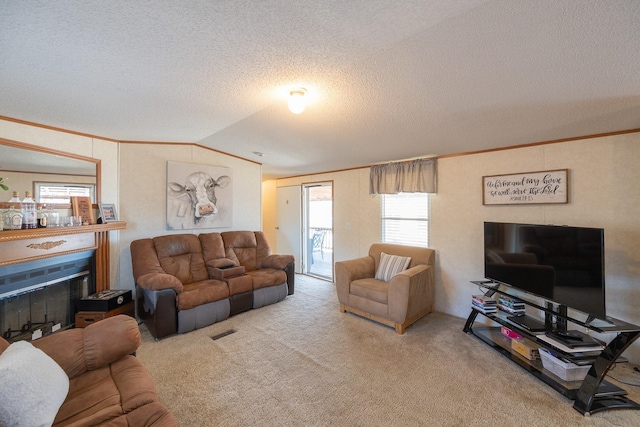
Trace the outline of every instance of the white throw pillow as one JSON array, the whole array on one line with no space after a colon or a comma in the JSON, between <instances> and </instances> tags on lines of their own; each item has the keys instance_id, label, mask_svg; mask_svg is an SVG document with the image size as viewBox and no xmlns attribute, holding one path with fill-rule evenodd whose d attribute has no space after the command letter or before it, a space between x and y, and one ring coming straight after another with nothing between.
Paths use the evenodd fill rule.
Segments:
<instances>
[{"instance_id":1,"label":"white throw pillow","mask_svg":"<svg viewBox=\"0 0 640 427\"><path fill-rule=\"evenodd\" d=\"M393 276L407 269L410 263L411 259L410 257L404 257L395 255L391 255L381 252L379 265L375 275L375 279L389 282Z\"/></svg>"},{"instance_id":2,"label":"white throw pillow","mask_svg":"<svg viewBox=\"0 0 640 427\"><path fill-rule=\"evenodd\" d=\"M41 350L26 341L19 341L10 345L0 356L0 425L20 427L51 426L59 409L66 398L69 388L69 379L65 372L54 360Z\"/></svg>"}]
</instances>

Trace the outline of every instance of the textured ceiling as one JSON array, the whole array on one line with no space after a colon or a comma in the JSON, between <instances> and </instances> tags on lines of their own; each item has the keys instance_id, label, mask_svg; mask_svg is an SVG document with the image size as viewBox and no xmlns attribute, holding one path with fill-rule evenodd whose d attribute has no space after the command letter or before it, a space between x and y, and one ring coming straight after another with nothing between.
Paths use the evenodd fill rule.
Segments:
<instances>
[{"instance_id":1,"label":"textured ceiling","mask_svg":"<svg viewBox=\"0 0 640 427\"><path fill-rule=\"evenodd\" d=\"M640 0L499 0L223 1L33 1L0 1L0 115L120 140L194 142L262 163L265 178L322 172L420 156L450 154L608 132L640 128ZM310 104L302 115L292 115L285 106L288 89L300 84L309 90Z\"/></svg>"}]
</instances>

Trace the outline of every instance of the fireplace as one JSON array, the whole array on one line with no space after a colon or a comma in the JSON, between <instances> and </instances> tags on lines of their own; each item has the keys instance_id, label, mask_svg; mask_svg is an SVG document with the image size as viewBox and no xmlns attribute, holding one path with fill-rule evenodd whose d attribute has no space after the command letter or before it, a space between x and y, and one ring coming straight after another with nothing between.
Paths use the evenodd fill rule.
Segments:
<instances>
[{"instance_id":1,"label":"fireplace","mask_svg":"<svg viewBox=\"0 0 640 427\"><path fill-rule=\"evenodd\" d=\"M95 251L86 251L77 253L0 267L0 332L7 341L30 340L73 326L80 299L95 292Z\"/></svg>"},{"instance_id":2,"label":"fireplace","mask_svg":"<svg viewBox=\"0 0 640 427\"><path fill-rule=\"evenodd\" d=\"M43 335L73 326L80 299L91 294L110 289L110 252L109 232L126 228L126 222L111 222L84 226L43 228L20 230L5 230L0 233L0 335L11 341L36 339Z\"/></svg>"}]
</instances>

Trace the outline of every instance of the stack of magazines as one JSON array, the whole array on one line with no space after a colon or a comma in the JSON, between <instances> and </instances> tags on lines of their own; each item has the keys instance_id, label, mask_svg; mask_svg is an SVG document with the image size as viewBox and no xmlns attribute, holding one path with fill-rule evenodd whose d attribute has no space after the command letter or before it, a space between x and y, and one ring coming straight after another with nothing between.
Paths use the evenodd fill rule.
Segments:
<instances>
[{"instance_id":1,"label":"stack of magazines","mask_svg":"<svg viewBox=\"0 0 640 427\"><path fill-rule=\"evenodd\" d=\"M472 308L477 310L484 314L496 313L497 309L496 301L491 298L484 295L472 295Z\"/></svg>"}]
</instances>

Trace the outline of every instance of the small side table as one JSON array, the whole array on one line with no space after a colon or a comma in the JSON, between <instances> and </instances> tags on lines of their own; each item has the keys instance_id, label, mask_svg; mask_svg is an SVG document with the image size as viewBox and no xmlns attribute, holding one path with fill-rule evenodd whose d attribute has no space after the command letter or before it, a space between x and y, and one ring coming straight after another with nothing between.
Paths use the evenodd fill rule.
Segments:
<instances>
[{"instance_id":1,"label":"small side table","mask_svg":"<svg viewBox=\"0 0 640 427\"><path fill-rule=\"evenodd\" d=\"M81 311L75 314L75 328L83 328L91 324L109 317L115 316L121 314L125 314L135 318L135 301L129 301L129 302L110 311Z\"/></svg>"}]
</instances>

